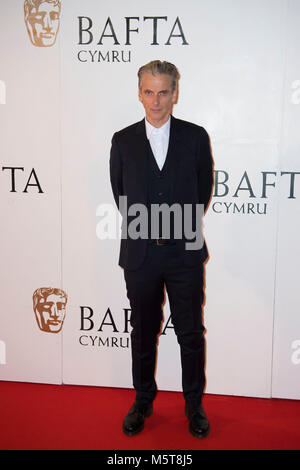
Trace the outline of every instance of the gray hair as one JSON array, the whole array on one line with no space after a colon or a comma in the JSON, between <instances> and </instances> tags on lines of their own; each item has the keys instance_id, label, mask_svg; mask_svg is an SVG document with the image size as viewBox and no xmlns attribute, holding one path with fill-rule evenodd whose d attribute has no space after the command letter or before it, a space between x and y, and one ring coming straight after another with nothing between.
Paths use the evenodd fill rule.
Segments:
<instances>
[{"instance_id":1,"label":"gray hair","mask_svg":"<svg viewBox=\"0 0 300 470\"><path fill-rule=\"evenodd\" d=\"M162 74L170 75L171 79L172 91L174 92L176 88L177 82L179 78L179 73L175 65L171 63L166 61L155 60L143 65L138 71L139 87L140 89L141 80L142 76L145 72L152 73L153 75Z\"/></svg>"}]
</instances>

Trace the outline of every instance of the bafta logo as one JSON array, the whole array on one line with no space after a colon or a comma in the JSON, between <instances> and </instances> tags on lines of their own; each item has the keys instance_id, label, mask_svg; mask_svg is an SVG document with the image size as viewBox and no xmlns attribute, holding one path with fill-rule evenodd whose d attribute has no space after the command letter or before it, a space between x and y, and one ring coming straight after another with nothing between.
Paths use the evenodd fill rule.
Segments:
<instances>
[{"instance_id":1,"label":"bafta logo","mask_svg":"<svg viewBox=\"0 0 300 470\"><path fill-rule=\"evenodd\" d=\"M26 27L31 41L34 46L43 47L50 47L55 44L57 35L59 30L60 20L61 4L60 0L24 0L24 14Z\"/></svg>"},{"instance_id":2,"label":"bafta logo","mask_svg":"<svg viewBox=\"0 0 300 470\"><path fill-rule=\"evenodd\" d=\"M33 307L37 323L40 329L44 332L55 333L59 333L62 329L66 313L67 295L63 290L56 288L43 287L35 290L33 294Z\"/></svg>"}]
</instances>

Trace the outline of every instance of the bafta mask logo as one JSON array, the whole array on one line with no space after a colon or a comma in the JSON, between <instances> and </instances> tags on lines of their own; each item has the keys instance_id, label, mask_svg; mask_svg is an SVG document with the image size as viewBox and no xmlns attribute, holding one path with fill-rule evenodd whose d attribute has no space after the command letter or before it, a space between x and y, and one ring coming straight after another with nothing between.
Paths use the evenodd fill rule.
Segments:
<instances>
[{"instance_id":1,"label":"bafta mask logo","mask_svg":"<svg viewBox=\"0 0 300 470\"><path fill-rule=\"evenodd\" d=\"M50 47L55 44L57 35L59 30L60 20L61 4L60 0L24 0L24 14L26 27L31 41L34 46L43 47Z\"/></svg>"},{"instance_id":2,"label":"bafta mask logo","mask_svg":"<svg viewBox=\"0 0 300 470\"><path fill-rule=\"evenodd\" d=\"M62 329L66 313L67 295L63 290L56 288L49 288L44 287L36 289L33 295L33 307L37 323L40 329L44 332L55 333L59 333Z\"/></svg>"}]
</instances>

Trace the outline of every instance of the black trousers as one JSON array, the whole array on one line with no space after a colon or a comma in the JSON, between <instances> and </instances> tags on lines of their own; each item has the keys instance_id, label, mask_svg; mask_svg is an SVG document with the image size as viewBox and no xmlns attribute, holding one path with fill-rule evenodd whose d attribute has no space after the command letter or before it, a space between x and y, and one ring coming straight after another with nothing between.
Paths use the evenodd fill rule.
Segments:
<instances>
[{"instance_id":1,"label":"black trousers","mask_svg":"<svg viewBox=\"0 0 300 470\"><path fill-rule=\"evenodd\" d=\"M157 387L155 380L155 372L157 345L157 338L160 331L162 319L162 305L164 301L164 287L168 295L172 321L180 348L182 372L182 385L184 397L187 403L194 407L198 406L201 402L205 381L204 365L205 359L204 328L202 320L203 286L203 265L192 267L185 267L175 245L158 246L149 244L146 258L143 264L138 270L132 271L124 270L128 298L131 306L131 323L132 329L131 336L133 385L136 391L136 401L143 403L150 403L156 395Z\"/></svg>"}]
</instances>

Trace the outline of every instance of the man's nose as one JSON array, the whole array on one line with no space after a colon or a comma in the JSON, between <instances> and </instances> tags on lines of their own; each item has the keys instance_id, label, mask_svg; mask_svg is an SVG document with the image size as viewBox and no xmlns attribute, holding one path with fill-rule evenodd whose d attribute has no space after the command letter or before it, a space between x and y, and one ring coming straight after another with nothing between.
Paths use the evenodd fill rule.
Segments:
<instances>
[{"instance_id":1,"label":"man's nose","mask_svg":"<svg viewBox=\"0 0 300 470\"><path fill-rule=\"evenodd\" d=\"M159 105L159 95L157 94L156 96L154 93L154 103L155 105Z\"/></svg>"}]
</instances>

